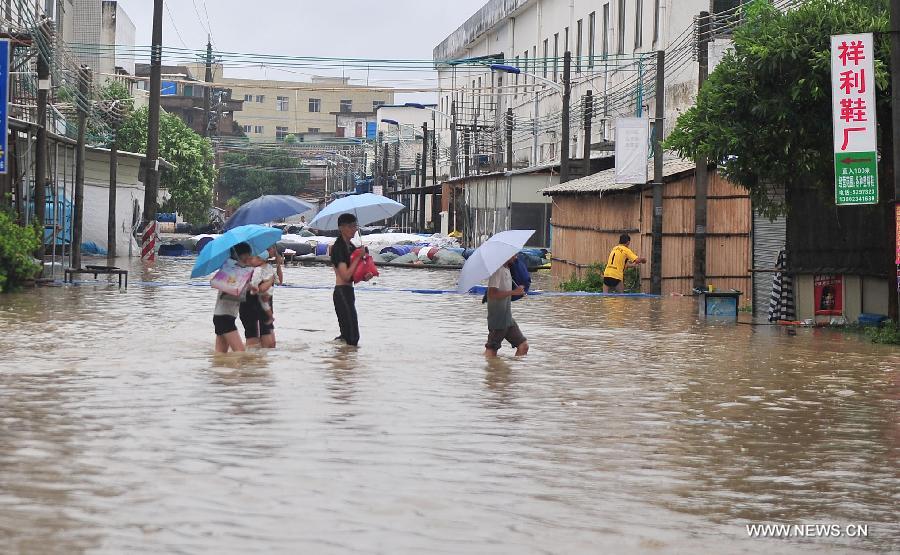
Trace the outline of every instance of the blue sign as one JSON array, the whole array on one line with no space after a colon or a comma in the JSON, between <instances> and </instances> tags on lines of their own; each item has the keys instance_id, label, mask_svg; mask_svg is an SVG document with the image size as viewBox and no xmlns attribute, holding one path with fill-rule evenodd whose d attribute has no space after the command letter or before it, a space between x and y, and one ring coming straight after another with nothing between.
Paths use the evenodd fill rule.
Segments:
<instances>
[{"instance_id":1,"label":"blue sign","mask_svg":"<svg viewBox=\"0 0 900 555\"><path fill-rule=\"evenodd\" d=\"M366 127L366 139L375 139L377 136L377 122L367 122Z\"/></svg>"},{"instance_id":2,"label":"blue sign","mask_svg":"<svg viewBox=\"0 0 900 555\"><path fill-rule=\"evenodd\" d=\"M8 144L8 112L9 92L10 70L9 65L10 43L9 39L0 39L0 174L6 174L8 170L7 158Z\"/></svg>"},{"instance_id":3,"label":"blue sign","mask_svg":"<svg viewBox=\"0 0 900 555\"><path fill-rule=\"evenodd\" d=\"M173 96L177 95L177 82L173 81L162 81L160 94L164 96Z\"/></svg>"}]
</instances>

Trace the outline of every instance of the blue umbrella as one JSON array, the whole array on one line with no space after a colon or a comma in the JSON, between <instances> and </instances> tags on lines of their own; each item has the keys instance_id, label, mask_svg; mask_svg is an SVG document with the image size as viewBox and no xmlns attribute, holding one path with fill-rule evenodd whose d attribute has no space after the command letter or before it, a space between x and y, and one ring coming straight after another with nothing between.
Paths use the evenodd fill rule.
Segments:
<instances>
[{"instance_id":1,"label":"blue umbrella","mask_svg":"<svg viewBox=\"0 0 900 555\"><path fill-rule=\"evenodd\" d=\"M225 224L225 229L229 230L239 226L251 224L262 224L300 214L313 209L314 205L289 195L264 195L239 207Z\"/></svg>"},{"instance_id":2,"label":"blue umbrella","mask_svg":"<svg viewBox=\"0 0 900 555\"><path fill-rule=\"evenodd\" d=\"M404 205L381 195L370 193L351 195L334 201L328 205L310 222L309 227L316 229L327 230L338 229L337 220L341 214L350 213L355 215L359 224L363 226L373 222L382 220L392 217L404 209Z\"/></svg>"},{"instance_id":3,"label":"blue umbrella","mask_svg":"<svg viewBox=\"0 0 900 555\"><path fill-rule=\"evenodd\" d=\"M229 257L231 248L240 243L248 243L251 248L251 253L258 253L275 244L282 237L282 231L276 228L258 225L245 225L229 231L207 244L199 254L191 273L192 278L208 275L218 270Z\"/></svg>"}]
</instances>

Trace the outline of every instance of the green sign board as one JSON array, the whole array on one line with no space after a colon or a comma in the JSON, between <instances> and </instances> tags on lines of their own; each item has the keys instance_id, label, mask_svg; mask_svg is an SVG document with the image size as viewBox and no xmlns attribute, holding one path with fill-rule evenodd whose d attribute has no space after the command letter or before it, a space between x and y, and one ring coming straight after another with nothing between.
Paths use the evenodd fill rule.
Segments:
<instances>
[{"instance_id":1,"label":"green sign board","mask_svg":"<svg viewBox=\"0 0 900 555\"><path fill-rule=\"evenodd\" d=\"M835 196L837 205L851 205L878 204L877 158L876 152L849 152L835 154Z\"/></svg>"}]
</instances>

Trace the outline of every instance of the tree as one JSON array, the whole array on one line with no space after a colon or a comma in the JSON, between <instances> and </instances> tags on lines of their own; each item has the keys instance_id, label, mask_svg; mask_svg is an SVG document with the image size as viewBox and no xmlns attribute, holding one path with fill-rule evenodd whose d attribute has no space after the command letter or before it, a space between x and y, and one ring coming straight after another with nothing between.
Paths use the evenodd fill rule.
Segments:
<instances>
[{"instance_id":1,"label":"tree","mask_svg":"<svg viewBox=\"0 0 900 555\"><path fill-rule=\"evenodd\" d=\"M789 207L772 196L772 184L783 185L789 193L792 188L815 186L823 196L833 196L833 157L831 105L830 36L836 34L886 31L889 27L888 0L810 0L782 12L764 0L757 0L746 7L745 23L734 31L734 50L727 54L700 91L696 105L679 117L676 127L666 142L667 147L695 160L704 158L718 163L722 175L749 190L755 206L771 217L786 213ZM889 56L889 34L875 35L878 114L883 122L890 122L890 96L887 63Z\"/></svg>"},{"instance_id":2,"label":"tree","mask_svg":"<svg viewBox=\"0 0 900 555\"><path fill-rule=\"evenodd\" d=\"M161 185L167 188L171 197L167 205L181 214L187 221L197 224L209 222L209 209L212 205L212 190L216 177L213 152L210 142L193 131L180 118L164 112L160 116L159 151L160 157L171 163L175 169L161 171ZM148 109L142 108L131 113L125 121L119 131L119 148L135 152L146 153L148 125Z\"/></svg>"},{"instance_id":3,"label":"tree","mask_svg":"<svg viewBox=\"0 0 900 555\"><path fill-rule=\"evenodd\" d=\"M309 171L295 152L289 148L255 148L251 146L235 152L225 153L221 180L224 187L242 204L264 195L277 194L295 195L303 190L309 180Z\"/></svg>"}]
</instances>

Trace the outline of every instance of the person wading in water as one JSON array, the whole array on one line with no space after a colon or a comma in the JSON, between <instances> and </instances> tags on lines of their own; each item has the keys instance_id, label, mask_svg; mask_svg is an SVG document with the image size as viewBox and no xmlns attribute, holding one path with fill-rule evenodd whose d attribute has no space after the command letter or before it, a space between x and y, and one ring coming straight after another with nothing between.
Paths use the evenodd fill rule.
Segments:
<instances>
[{"instance_id":1,"label":"person wading in water","mask_svg":"<svg viewBox=\"0 0 900 555\"><path fill-rule=\"evenodd\" d=\"M355 294L353 284L353 275L358 265L362 260L362 256L352 257L354 248L351 241L359 228L356 217L352 214L346 213L339 216L338 221L340 235L332 246L330 256L335 274L335 284L333 299L341 334L336 338L344 341L349 345L356 346L360 338L357 315L355 307ZM361 250L365 253L365 247L359 247L355 250Z\"/></svg>"}]
</instances>

